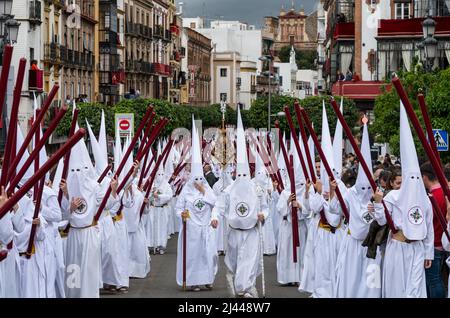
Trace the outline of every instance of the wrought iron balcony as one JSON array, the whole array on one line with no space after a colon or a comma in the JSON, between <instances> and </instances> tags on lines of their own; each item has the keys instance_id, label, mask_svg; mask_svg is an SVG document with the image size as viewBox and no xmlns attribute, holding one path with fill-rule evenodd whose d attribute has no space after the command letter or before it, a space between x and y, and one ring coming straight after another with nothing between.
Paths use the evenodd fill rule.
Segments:
<instances>
[{"instance_id":1,"label":"wrought iron balcony","mask_svg":"<svg viewBox=\"0 0 450 318\"><path fill-rule=\"evenodd\" d=\"M58 64L60 61L60 49L59 44L52 42L44 45L44 60L51 64Z\"/></svg>"},{"instance_id":2,"label":"wrought iron balcony","mask_svg":"<svg viewBox=\"0 0 450 318\"><path fill-rule=\"evenodd\" d=\"M37 0L31 0L29 3L29 20L31 24L40 24L42 23L41 18L41 1Z\"/></svg>"},{"instance_id":3,"label":"wrought iron balcony","mask_svg":"<svg viewBox=\"0 0 450 318\"><path fill-rule=\"evenodd\" d=\"M153 36L153 37L160 38L164 38L164 30L162 26L160 25L155 25L153 31L154 31Z\"/></svg>"}]
</instances>

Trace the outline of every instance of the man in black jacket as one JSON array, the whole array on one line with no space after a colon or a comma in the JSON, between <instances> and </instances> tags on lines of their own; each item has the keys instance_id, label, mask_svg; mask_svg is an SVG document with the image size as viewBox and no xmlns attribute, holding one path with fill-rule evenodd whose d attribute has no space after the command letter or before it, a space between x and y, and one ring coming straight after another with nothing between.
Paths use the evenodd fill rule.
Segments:
<instances>
[{"instance_id":1,"label":"man in black jacket","mask_svg":"<svg viewBox=\"0 0 450 318\"><path fill-rule=\"evenodd\" d=\"M212 189L213 185L219 180L217 178L212 171L211 166L208 164L207 163L204 167L204 174L206 180Z\"/></svg>"}]
</instances>

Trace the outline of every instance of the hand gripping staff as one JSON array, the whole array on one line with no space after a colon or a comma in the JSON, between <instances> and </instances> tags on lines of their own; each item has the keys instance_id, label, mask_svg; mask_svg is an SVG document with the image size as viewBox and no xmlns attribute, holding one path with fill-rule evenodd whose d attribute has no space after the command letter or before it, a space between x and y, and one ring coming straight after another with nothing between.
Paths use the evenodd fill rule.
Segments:
<instances>
[{"instance_id":1,"label":"hand gripping staff","mask_svg":"<svg viewBox=\"0 0 450 318\"><path fill-rule=\"evenodd\" d=\"M79 129L72 137L68 139L66 143L47 160L39 170L18 190L6 201L4 205L0 207L0 219L13 208L16 203L33 187L35 183L39 181L44 176L79 140L84 137L85 133L85 129Z\"/></svg>"},{"instance_id":2,"label":"hand gripping staff","mask_svg":"<svg viewBox=\"0 0 450 318\"><path fill-rule=\"evenodd\" d=\"M41 109L41 111L38 116L36 116L35 120L27 134L21 147L17 152L17 154L11 164L8 170L8 180L12 179L11 177L14 173L19 162L26 150L29 144L40 125L57 92L59 88L59 85L54 85L52 89L46 99L44 105ZM39 151L45 143L44 141L39 149L36 153L39 153ZM51 128L49 127L44 135L45 137L47 134L47 131ZM53 130L57 127L57 122L53 129ZM56 118L51 123L53 124L55 122ZM37 145L35 145L35 150L37 149ZM49 137L51 133L48 135ZM41 138L44 139L44 137Z\"/></svg>"},{"instance_id":3,"label":"hand gripping staff","mask_svg":"<svg viewBox=\"0 0 450 318\"><path fill-rule=\"evenodd\" d=\"M147 122L151 115L152 109L153 108L149 107L140 124L127 150L114 175L114 177L118 177L123 169L125 164L127 161L138 140L138 139L142 132ZM110 195L112 190L110 185L109 186L101 202L94 218L93 223L96 224L100 217L105 207Z\"/></svg>"},{"instance_id":4,"label":"hand gripping staff","mask_svg":"<svg viewBox=\"0 0 450 318\"><path fill-rule=\"evenodd\" d=\"M323 163L326 171L331 181L335 181L334 175L323 151L320 143L307 114L304 108L299 107L300 114L302 116L306 126L309 131L316 148ZM349 221L349 214L345 203L342 195L338 186L337 185L336 190L336 195L339 202L341 206L341 208L346 220ZM304 124L299 123L301 127Z\"/></svg>"},{"instance_id":5,"label":"hand gripping staff","mask_svg":"<svg viewBox=\"0 0 450 318\"><path fill-rule=\"evenodd\" d=\"M17 126L18 112L21 96L22 89L25 70L26 59L22 58L20 61L19 66L16 82L14 90L14 94L10 117L9 126L7 133L7 139L6 143L5 148L11 150L16 142L16 132ZM14 158L15 154L12 150L8 152L5 152L3 163L3 167L0 180L0 186L6 186L9 180L7 179L8 171L7 166L8 168L12 158Z\"/></svg>"},{"instance_id":6,"label":"hand gripping staff","mask_svg":"<svg viewBox=\"0 0 450 318\"><path fill-rule=\"evenodd\" d=\"M40 150L42 149L49 138L58 125L61 120L67 111L67 107L62 107L54 119L51 123L38 143L36 143L34 148L30 155L22 167L17 173L15 177L11 181L8 189L8 193L12 192L20 181L28 169L28 168L37 157L39 157ZM38 114L33 126L36 124L37 127L39 127L40 123L39 119L44 112L42 109ZM19 158L19 156L17 156L14 161ZM22 146L26 145L25 141Z\"/></svg>"}]
</instances>

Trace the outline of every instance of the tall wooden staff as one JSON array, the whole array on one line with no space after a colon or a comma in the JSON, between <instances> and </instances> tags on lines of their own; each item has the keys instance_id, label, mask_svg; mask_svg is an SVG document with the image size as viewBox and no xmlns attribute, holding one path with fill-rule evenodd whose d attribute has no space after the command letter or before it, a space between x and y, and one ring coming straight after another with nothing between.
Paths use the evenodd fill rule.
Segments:
<instances>
[{"instance_id":1,"label":"tall wooden staff","mask_svg":"<svg viewBox=\"0 0 450 318\"><path fill-rule=\"evenodd\" d=\"M44 134L35 145L33 150L21 168L10 182L8 190L8 193L12 193L17 185L25 174L29 167L33 162L40 154L40 150L43 148L53 132L56 128L66 112L68 108L63 107L58 113L47 129ZM39 119L43 112L42 109L36 117ZM37 119L34 124L40 125L40 120L38 123ZM14 161L19 157L17 156ZM13 170L15 172L15 166ZM38 131L36 129L35 133Z\"/></svg>"},{"instance_id":2,"label":"tall wooden staff","mask_svg":"<svg viewBox=\"0 0 450 318\"><path fill-rule=\"evenodd\" d=\"M33 187L35 183L39 181L67 152L70 149L82 138L84 137L85 133L85 129L79 129L75 134L75 135L68 139L66 143L47 160L39 170L19 189L6 201L4 205L0 207L0 219L9 212L20 199Z\"/></svg>"},{"instance_id":3,"label":"tall wooden staff","mask_svg":"<svg viewBox=\"0 0 450 318\"><path fill-rule=\"evenodd\" d=\"M335 178L331 168L323 151L320 143L307 114L304 108L299 107L300 112L306 125L306 126L309 131L316 148L323 163L326 171L331 181L335 181ZM336 195L341 206L341 208L346 220L349 221L349 215L346 204L340 191L339 187L336 187Z\"/></svg>"},{"instance_id":4,"label":"tall wooden staff","mask_svg":"<svg viewBox=\"0 0 450 318\"><path fill-rule=\"evenodd\" d=\"M441 186L446 196L450 201L450 190L446 179L441 166L432 149L423 131L419 121L409 100L407 96L403 86L397 76L392 79L392 84L393 84L401 100L417 134L423 146L432 165Z\"/></svg>"},{"instance_id":5,"label":"tall wooden staff","mask_svg":"<svg viewBox=\"0 0 450 318\"><path fill-rule=\"evenodd\" d=\"M2 68L0 78L0 118L3 113L3 107L5 103L5 99L7 90L8 79L10 71L10 68L13 51L13 46L7 44L4 48L2 64Z\"/></svg>"},{"instance_id":6,"label":"tall wooden staff","mask_svg":"<svg viewBox=\"0 0 450 318\"><path fill-rule=\"evenodd\" d=\"M437 160L440 162L440 157L439 152L437 149L436 141L435 141L431 123L429 116L425 99L423 94L419 92L418 97L419 104L424 121L429 142Z\"/></svg>"},{"instance_id":7,"label":"tall wooden staff","mask_svg":"<svg viewBox=\"0 0 450 318\"><path fill-rule=\"evenodd\" d=\"M139 137L144 129L145 125L150 117L153 110L151 107L149 107L136 132L126 152L119 165L119 166L115 172L114 177L118 177L123 169L129 157L137 142ZM105 207L110 195L112 191L111 186L109 186L104 196L94 217L94 224L97 223Z\"/></svg>"},{"instance_id":8,"label":"tall wooden staff","mask_svg":"<svg viewBox=\"0 0 450 318\"><path fill-rule=\"evenodd\" d=\"M25 70L26 59L22 58L20 61L19 66L16 82L14 90L14 94L10 117L8 133L5 148L11 150L13 146L16 142L16 134L17 126L18 112L21 96L22 89ZM12 151L8 152L5 151L3 162L3 168L1 174L0 182L0 186L6 186L8 180L7 178L9 165L15 155Z\"/></svg>"},{"instance_id":9,"label":"tall wooden staff","mask_svg":"<svg viewBox=\"0 0 450 318\"><path fill-rule=\"evenodd\" d=\"M48 95L40 112L31 126L30 129L25 137L22 145L17 152L17 153L8 170L8 180L12 180L11 176L15 173L17 166L25 152L37 129L40 128L40 124L44 118L45 114L50 106L59 88L59 85L54 85L52 89ZM32 156L30 153L30 157Z\"/></svg>"},{"instance_id":10,"label":"tall wooden staff","mask_svg":"<svg viewBox=\"0 0 450 318\"><path fill-rule=\"evenodd\" d=\"M292 205L291 209L293 240L293 262L297 264L297 257L298 259L297 251L297 247L300 247L299 237L298 222L298 211L297 207L294 207L293 203L291 203ZM295 175L294 168L294 161L292 153L288 162L287 165L289 173L290 183L291 188L291 193L294 194L295 199L297 199L296 196Z\"/></svg>"}]
</instances>

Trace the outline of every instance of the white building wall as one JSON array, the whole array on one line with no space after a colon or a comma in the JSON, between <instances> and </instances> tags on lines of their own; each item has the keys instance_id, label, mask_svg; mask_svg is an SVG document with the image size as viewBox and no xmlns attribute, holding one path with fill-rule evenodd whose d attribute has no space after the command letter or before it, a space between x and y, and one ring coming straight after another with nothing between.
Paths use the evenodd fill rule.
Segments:
<instances>
[{"instance_id":1,"label":"white building wall","mask_svg":"<svg viewBox=\"0 0 450 318\"><path fill-rule=\"evenodd\" d=\"M204 28L204 21L202 18L198 17L195 18L183 18L182 21L182 25L183 27L187 27L191 28L191 24L193 23L195 24L195 28L193 29Z\"/></svg>"},{"instance_id":2,"label":"white building wall","mask_svg":"<svg viewBox=\"0 0 450 318\"><path fill-rule=\"evenodd\" d=\"M242 61L240 68L241 86L239 96L239 102L244 104L244 109L249 109L256 98L256 93L252 94L251 92L252 82L252 76L255 80L256 85L256 77L257 73L256 64L255 62Z\"/></svg>"},{"instance_id":3,"label":"white building wall","mask_svg":"<svg viewBox=\"0 0 450 318\"><path fill-rule=\"evenodd\" d=\"M216 46L215 52L219 53L226 52L238 52L243 60L251 61L257 63L258 70L261 70L262 64L259 58L262 54L262 30L252 30L240 31L232 29L222 28L215 29L209 28L207 29L197 29L196 31L211 39Z\"/></svg>"},{"instance_id":4,"label":"white building wall","mask_svg":"<svg viewBox=\"0 0 450 318\"><path fill-rule=\"evenodd\" d=\"M390 1L380 1L380 3L371 6L363 3L362 8L362 24L361 28L362 40L362 59L361 57L362 63L362 75L361 80L367 81L374 80L376 76L376 71L372 73L369 70L367 63L365 62L367 59L371 50L375 52L377 51L377 42L374 38L377 36L377 32L378 24L380 19L389 19L391 14L390 13Z\"/></svg>"},{"instance_id":5,"label":"white building wall","mask_svg":"<svg viewBox=\"0 0 450 318\"><path fill-rule=\"evenodd\" d=\"M14 83L17 75L19 60L26 57L27 61L22 91L28 91L28 72L30 68L30 48L34 48L34 59L40 61L43 56L43 41L41 41L41 26L37 24L31 25L27 20L29 17L30 8L29 7L29 1L25 0L14 0L13 2L11 14L15 16L14 18L20 22L18 37L17 42L13 45L14 47L12 59L12 66L14 69ZM23 131L27 131L27 121L32 115L32 108L33 104L31 99L26 96L22 96L19 109L19 120ZM42 70L43 66L42 63L38 63L38 65ZM41 18L42 16L43 4L41 10ZM7 100L8 104L13 101Z\"/></svg>"},{"instance_id":6,"label":"white building wall","mask_svg":"<svg viewBox=\"0 0 450 318\"><path fill-rule=\"evenodd\" d=\"M278 68L278 73L282 78L282 84L280 87L280 92L282 95L289 96L293 96L293 92L294 93L291 89L291 82L292 78L291 73L291 67L290 63L282 63L274 62L274 67Z\"/></svg>"},{"instance_id":7,"label":"white building wall","mask_svg":"<svg viewBox=\"0 0 450 318\"><path fill-rule=\"evenodd\" d=\"M216 83L216 90L214 98L214 103L220 103L220 97L222 93L226 93L227 94L227 98L226 102L229 103L233 103L234 99L231 94L231 82L232 70L228 65L224 65L219 62L216 62L216 71L215 75ZM221 69L227 69L227 76L225 77L221 77Z\"/></svg>"},{"instance_id":8,"label":"white building wall","mask_svg":"<svg viewBox=\"0 0 450 318\"><path fill-rule=\"evenodd\" d=\"M308 96L314 96L316 88L318 76L318 72L315 70L298 70L297 73L297 82L306 82L310 83L310 89L311 95ZM296 91L296 95L295 97L302 99L306 97L308 97L305 90L298 90Z\"/></svg>"}]
</instances>

